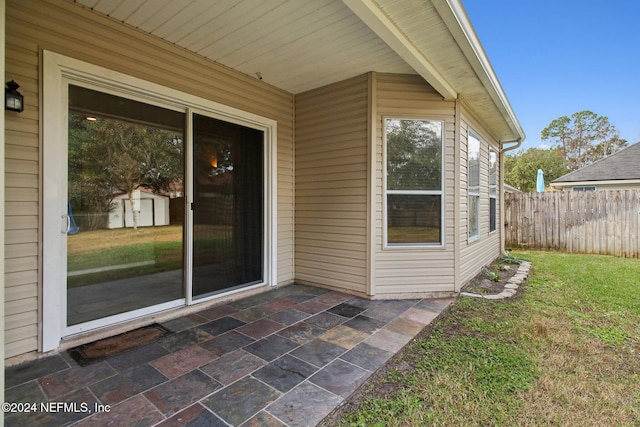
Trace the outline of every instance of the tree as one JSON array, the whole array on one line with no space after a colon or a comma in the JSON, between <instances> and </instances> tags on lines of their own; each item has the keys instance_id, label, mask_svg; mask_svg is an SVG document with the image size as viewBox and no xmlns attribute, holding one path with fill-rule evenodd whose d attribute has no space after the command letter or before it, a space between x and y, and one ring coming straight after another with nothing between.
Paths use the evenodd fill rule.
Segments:
<instances>
[{"instance_id":1,"label":"tree","mask_svg":"<svg viewBox=\"0 0 640 427\"><path fill-rule=\"evenodd\" d=\"M506 183L526 192L531 191L535 191L536 187L537 170L542 169L547 183L561 177L567 173L566 165L561 148L551 149L546 149L531 148L526 151L520 151L513 155L507 155L504 162L505 174L504 178Z\"/></svg>"},{"instance_id":2,"label":"tree","mask_svg":"<svg viewBox=\"0 0 640 427\"><path fill-rule=\"evenodd\" d=\"M616 128L611 124L606 116L600 116L590 111L585 110L574 113L571 117L563 116L552 121L541 133L542 140L554 143L559 148L567 164L567 170L572 171L581 168L618 151L626 146L627 141L619 138L619 134Z\"/></svg>"},{"instance_id":3,"label":"tree","mask_svg":"<svg viewBox=\"0 0 640 427\"><path fill-rule=\"evenodd\" d=\"M100 150L96 149L95 145L90 143L94 137L85 116L71 113L69 117L68 172L69 183L68 194L70 203L73 208L74 216L80 227L90 230L94 230L104 226L105 213L108 213L114 194L113 188L104 183L109 180L105 172L97 166L104 153Z\"/></svg>"},{"instance_id":4,"label":"tree","mask_svg":"<svg viewBox=\"0 0 640 427\"><path fill-rule=\"evenodd\" d=\"M394 120L387 120L387 185L388 189L405 190L439 190L441 186L441 130L437 124L428 121L414 120Z\"/></svg>"},{"instance_id":5,"label":"tree","mask_svg":"<svg viewBox=\"0 0 640 427\"><path fill-rule=\"evenodd\" d=\"M157 192L168 189L172 183L182 179L183 169L182 136L172 131L136 123L113 119L102 118L95 121L88 121L84 115L71 113L69 131L69 163L70 199L81 200L82 207L89 219L89 230L101 227L100 220L108 210L116 191L126 193L132 206L134 206L133 194L135 190L142 186ZM138 212L133 210L134 229L138 228Z\"/></svg>"},{"instance_id":6,"label":"tree","mask_svg":"<svg viewBox=\"0 0 640 427\"><path fill-rule=\"evenodd\" d=\"M442 124L438 122L425 120L412 120L386 119L387 157L386 161L387 171L387 190L442 190ZM424 213L425 225L440 230L440 198L432 196L400 195L396 194L390 196L387 201L390 206L390 210L397 212L404 211L405 215L391 215L391 227L399 225L394 220L414 218L408 222L414 226L418 216L414 215L418 211ZM398 202L401 198L406 202L408 196L412 201L412 207L408 208L406 203Z\"/></svg>"}]
</instances>

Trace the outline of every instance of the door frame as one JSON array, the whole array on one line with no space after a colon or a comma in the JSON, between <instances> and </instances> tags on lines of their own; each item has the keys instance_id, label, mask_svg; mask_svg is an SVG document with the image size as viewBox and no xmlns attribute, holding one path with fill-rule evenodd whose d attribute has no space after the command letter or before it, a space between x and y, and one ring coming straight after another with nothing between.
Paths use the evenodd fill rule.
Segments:
<instances>
[{"instance_id":1,"label":"door frame","mask_svg":"<svg viewBox=\"0 0 640 427\"><path fill-rule=\"evenodd\" d=\"M277 121L174 89L49 51L42 51L42 107L41 112L42 134L41 145L42 233L41 306L39 351L57 350L62 338L123 322L161 311L191 305L260 286L277 284ZM69 328L66 323L66 250L60 249L66 241L67 179L66 151L68 126L68 83L87 85L118 95L123 95L152 104L184 112L187 116L185 131L185 192L187 207L193 202L192 162L192 113L197 113L263 131L265 140L264 149L264 282L259 284L194 300L191 291L191 244L192 210L186 210L184 248L185 298L170 302L89 322Z\"/></svg>"}]
</instances>

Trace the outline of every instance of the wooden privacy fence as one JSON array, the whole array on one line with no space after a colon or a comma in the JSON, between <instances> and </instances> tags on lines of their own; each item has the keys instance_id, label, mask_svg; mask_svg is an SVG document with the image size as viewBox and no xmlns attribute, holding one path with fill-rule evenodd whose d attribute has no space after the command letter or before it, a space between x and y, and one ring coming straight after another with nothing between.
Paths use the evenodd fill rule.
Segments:
<instances>
[{"instance_id":1,"label":"wooden privacy fence","mask_svg":"<svg viewBox=\"0 0 640 427\"><path fill-rule=\"evenodd\" d=\"M591 253L633 258L640 258L640 190L600 190L583 192L571 191L536 193L505 193L505 237L507 247L555 250L570 252Z\"/></svg>"}]
</instances>

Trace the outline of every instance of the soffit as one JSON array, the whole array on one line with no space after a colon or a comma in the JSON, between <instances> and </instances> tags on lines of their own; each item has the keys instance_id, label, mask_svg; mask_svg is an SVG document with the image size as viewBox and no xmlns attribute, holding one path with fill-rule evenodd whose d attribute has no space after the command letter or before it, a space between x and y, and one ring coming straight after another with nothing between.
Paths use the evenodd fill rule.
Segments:
<instances>
[{"instance_id":1,"label":"soffit","mask_svg":"<svg viewBox=\"0 0 640 427\"><path fill-rule=\"evenodd\" d=\"M167 0L75 0L80 4L119 21L170 42L211 60L256 78L259 72L265 82L295 94L371 71L410 74L417 73L339 0L230 0L222 1L200 0L185 1Z\"/></svg>"},{"instance_id":2,"label":"soffit","mask_svg":"<svg viewBox=\"0 0 640 427\"><path fill-rule=\"evenodd\" d=\"M296 94L372 71L386 73L419 74L446 99L460 98L498 141L503 142L524 139L524 134L486 58L459 0L183 0L74 0L79 4L202 56L253 77L259 72L265 82L291 93Z\"/></svg>"}]
</instances>

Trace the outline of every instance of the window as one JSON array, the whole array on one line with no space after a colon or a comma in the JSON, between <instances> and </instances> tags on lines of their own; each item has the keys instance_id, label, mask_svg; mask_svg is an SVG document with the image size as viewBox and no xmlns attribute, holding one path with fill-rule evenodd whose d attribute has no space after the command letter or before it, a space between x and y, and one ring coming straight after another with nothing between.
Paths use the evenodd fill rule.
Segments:
<instances>
[{"instance_id":1,"label":"window","mask_svg":"<svg viewBox=\"0 0 640 427\"><path fill-rule=\"evenodd\" d=\"M443 122L432 120L418 120L390 118L385 120L385 132L386 152L385 170L386 193L385 206L386 212L385 219L386 245L391 246L443 245L443 210Z\"/></svg>"},{"instance_id":2,"label":"window","mask_svg":"<svg viewBox=\"0 0 640 427\"><path fill-rule=\"evenodd\" d=\"M479 235L480 181L480 140L471 130L468 135L468 223L468 236L469 240L477 239Z\"/></svg>"},{"instance_id":3,"label":"window","mask_svg":"<svg viewBox=\"0 0 640 427\"><path fill-rule=\"evenodd\" d=\"M489 214L489 232L493 232L496 231L496 218L497 212L496 208L497 204L497 181L498 177L497 160L497 153L494 149L490 148L489 151L489 201L490 205Z\"/></svg>"},{"instance_id":4,"label":"window","mask_svg":"<svg viewBox=\"0 0 640 427\"><path fill-rule=\"evenodd\" d=\"M593 186L575 186L571 188L574 191L583 191L581 192L588 191L595 191L597 187Z\"/></svg>"}]
</instances>

